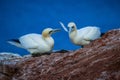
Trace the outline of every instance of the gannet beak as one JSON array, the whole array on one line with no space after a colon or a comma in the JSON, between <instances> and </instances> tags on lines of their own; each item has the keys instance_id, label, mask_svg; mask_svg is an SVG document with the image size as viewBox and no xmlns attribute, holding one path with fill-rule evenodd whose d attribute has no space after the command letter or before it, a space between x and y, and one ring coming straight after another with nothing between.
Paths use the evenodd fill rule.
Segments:
<instances>
[{"instance_id":1,"label":"gannet beak","mask_svg":"<svg viewBox=\"0 0 120 80\"><path fill-rule=\"evenodd\" d=\"M72 32L72 28L70 26L69 28L69 32Z\"/></svg>"},{"instance_id":2,"label":"gannet beak","mask_svg":"<svg viewBox=\"0 0 120 80\"><path fill-rule=\"evenodd\" d=\"M61 30L59 29L53 29L53 31L52 29L53 33L59 32Z\"/></svg>"}]
</instances>

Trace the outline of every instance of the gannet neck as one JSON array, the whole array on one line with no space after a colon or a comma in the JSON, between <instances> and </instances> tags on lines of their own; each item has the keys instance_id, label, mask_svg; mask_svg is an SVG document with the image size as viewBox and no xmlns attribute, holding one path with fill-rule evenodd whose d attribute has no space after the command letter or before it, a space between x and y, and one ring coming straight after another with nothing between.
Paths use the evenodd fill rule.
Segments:
<instances>
[{"instance_id":1,"label":"gannet neck","mask_svg":"<svg viewBox=\"0 0 120 80\"><path fill-rule=\"evenodd\" d=\"M44 38L44 39L52 37L49 35L44 34L44 35L41 36Z\"/></svg>"},{"instance_id":2,"label":"gannet neck","mask_svg":"<svg viewBox=\"0 0 120 80\"><path fill-rule=\"evenodd\" d=\"M45 38L49 38L51 36L47 33L49 32L42 32L42 37Z\"/></svg>"},{"instance_id":3,"label":"gannet neck","mask_svg":"<svg viewBox=\"0 0 120 80\"><path fill-rule=\"evenodd\" d=\"M77 30L73 30L75 31L69 32L69 36L72 40L73 39L75 38L77 34Z\"/></svg>"},{"instance_id":4,"label":"gannet neck","mask_svg":"<svg viewBox=\"0 0 120 80\"><path fill-rule=\"evenodd\" d=\"M52 46L54 45L54 41L52 37L49 35L45 33L43 33L42 36L43 39L47 45Z\"/></svg>"},{"instance_id":5,"label":"gannet neck","mask_svg":"<svg viewBox=\"0 0 120 80\"><path fill-rule=\"evenodd\" d=\"M54 39L51 37L45 37L44 40L46 43L48 45L53 48L54 43Z\"/></svg>"},{"instance_id":6,"label":"gannet neck","mask_svg":"<svg viewBox=\"0 0 120 80\"><path fill-rule=\"evenodd\" d=\"M61 30L57 29L48 28L44 30L43 29L42 36L42 37L47 45L48 45L52 48L54 44L54 41L52 37L50 36L54 33L59 31Z\"/></svg>"}]
</instances>

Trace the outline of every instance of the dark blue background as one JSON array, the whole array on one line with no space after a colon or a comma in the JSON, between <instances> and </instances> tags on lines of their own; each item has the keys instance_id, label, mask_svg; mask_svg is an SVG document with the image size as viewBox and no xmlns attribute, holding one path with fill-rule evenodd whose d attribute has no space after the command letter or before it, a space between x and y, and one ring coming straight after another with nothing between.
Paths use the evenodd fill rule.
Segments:
<instances>
[{"instance_id":1,"label":"dark blue background","mask_svg":"<svg viewBox=\"0 0 120 80\"><path fill-rule=\"evenodd\" d=\"M66 26L68 22L73 21L76 23L78 28L85 27L83 26L93 25L98 26L100 27L102 32L106 32L107 31L115 28L119 28L120 24L120 0L0 0L0 52L13 52L18 53L22 55L24 54L28 54L28 52L26 50L18 48L7 43L6 44L6 40L13 38L17 38L25 34L30 33L41 33L42 30L47 27L57 28L61 28L62 29L59 23L59 21L62 21ZM79 46L76 46L71 43L68 37L68 35L63 29L62 31L53 35L53 36L55 40L55 44L54 49L56 50L63 49L74 50L79 48Z\"/></svg>"}]
</instances>

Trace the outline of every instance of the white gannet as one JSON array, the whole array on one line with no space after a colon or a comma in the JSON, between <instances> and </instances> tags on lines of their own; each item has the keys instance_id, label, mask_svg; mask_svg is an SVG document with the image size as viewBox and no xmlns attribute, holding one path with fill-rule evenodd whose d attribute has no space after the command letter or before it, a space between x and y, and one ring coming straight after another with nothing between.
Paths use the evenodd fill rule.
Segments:
<instances>
[{"instance_id":1,"label":"white gannet","mask_svg":"<svg viewBox=\"0 0 120 80\"><path fill-rule=\"evenodd\" d=\"M74 43L76 45L78 45L83 47L85 45L89 44L91 41L96 39L100 37L101 33L99 27L93 26L89 26L79 29L77 29L76 24L73 22L68 23L69 31L67 29L61 21L60 23L61 25L65 31L69 33L69 37L73 44Z\"/></svg>"},{"instance_id":2,"label":"white gannet","mask_svg":"<svg viewBox=\"0 0 120 80\"><path fill-rule=\"evenodd\" d=\"M40 54L47 53L51 52L54 45L54 40L51 36L51 34L52 34L56 32L61 30L58 29L47 28L43 30L42 35L40 34L33 33L24 35L22 36L18 39L14 39L8 40L8 44L9 43L15 46L25 49L30 52L30 53L34 55L34 54L38 54L39 53Z\"/></svg>"}]
</instances>

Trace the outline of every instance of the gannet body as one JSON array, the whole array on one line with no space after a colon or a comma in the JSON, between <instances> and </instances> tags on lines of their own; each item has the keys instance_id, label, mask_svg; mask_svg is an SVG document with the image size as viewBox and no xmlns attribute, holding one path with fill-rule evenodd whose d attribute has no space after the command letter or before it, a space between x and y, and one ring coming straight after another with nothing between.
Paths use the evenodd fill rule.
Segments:
<instances>
[{"instance_id":1,"label":"gannet body","mask_svg":"<svg viewBox=\"0 0 120 80\"><path fill-rule=\"evenodd\" d=\"M76 24L74 22L70 22L68 25L69 29L69 31L65 30L66 31L69 33L69 37L73 44L74 43L76 45L83 46L89 44L91 41L96 39L100 37L101 33L99 27L93 26L89 26L79 29L77 29ZM65 25L64 27L62 22L60 22L61 25L64 29L65 27Z\"/></svg>"},{"instance_id":2,"label":"gannet body","mask_svg":"<svg viewBox=\"0 0 120 80\"><path fill-rule=\"evenodd\" d=\"M30 52L32 54L41 53L39 54L47 53L51 52L53 48L54 44L54 40L51 36L52 33L59 31L58 29L46 28L48 29L44 29L41 36L41 34L39 34L33 33L24 35L22 36L17 40L18 39L13 39L7 42L18 47L23 48Z\"/></svg>"}]
</instances>

